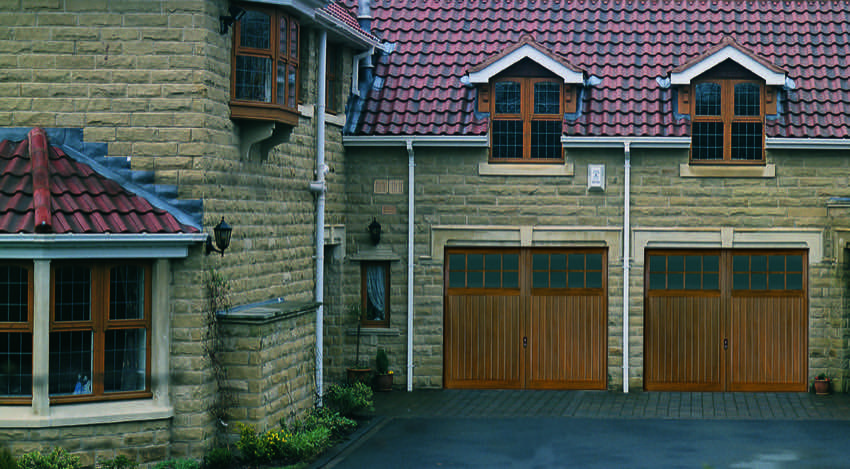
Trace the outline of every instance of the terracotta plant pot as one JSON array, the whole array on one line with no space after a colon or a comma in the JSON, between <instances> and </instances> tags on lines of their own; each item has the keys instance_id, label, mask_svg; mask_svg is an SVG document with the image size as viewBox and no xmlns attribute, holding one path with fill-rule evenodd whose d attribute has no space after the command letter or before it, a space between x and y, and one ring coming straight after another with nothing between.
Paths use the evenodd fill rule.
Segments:
<instances>
[{"instance_id":1,"label":"terracotta plant pot","mask_svg":"<svg viewBox=\"0 0 850 469\"><path fill-rule=\"evenodd\" d=\"M386 392L392 390L393 380L393 374L379 374L375 376L374 380L373 391Z\"/></svg>"},{"instance_id":2,"label":"terracotta plant pot","mask_svg":"<svg viewBox=\"0 0 850 469\"><path fill-rule=\"evenodd\" d=\"M830 383L829 379L815 379L814 383L814 387L816 395L823 396L830 394Z\"/></svg>"},{"instance_id":3,"label":"terracotta plant pot","mask_svg":"<svg viewBox=\"0 0 850 469\"><path fill-rule=\"evenodd\" d=\"M371 368L347 368L347 382L349 385L353 385L358 382L368 386L370 381L371 375Z\"/></svg>"}]
</instances>

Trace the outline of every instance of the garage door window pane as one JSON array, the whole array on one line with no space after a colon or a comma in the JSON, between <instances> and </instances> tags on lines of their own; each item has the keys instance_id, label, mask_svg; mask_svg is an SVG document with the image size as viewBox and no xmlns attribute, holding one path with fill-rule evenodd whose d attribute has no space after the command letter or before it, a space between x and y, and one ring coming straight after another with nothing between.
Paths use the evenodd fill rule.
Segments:
<instances>
[{"instance_id":1,"label":"garage door window pane","mask_svg":"<svg viewBox=\"0 0 850 469\"><path fill-rule=\"evenodd\" d=\"M452 288L463 288L465 285L465 272L461 271L454 271L449 273L449 286Z\"/></svg>"},{"instance_id":2,"label":"garage door window pane","mask_svg":"<svg viewBox=\"0 0 850 469\"><path fill-rule=\"evenodd\" d=\"M658 273L666 271L666 256L650 256L649 267L651 273Z\"/></svg>"},{"instance_id":3,"label":"garage door window pane","mask_svg":"<svg viewBox=\"0 0 850 469\"><path fill-rule=\"evenodd\" d=\"M685 289L692 290L699 290L701 287L701 275L698 273L687 273L685 276Z\"/></svg>"},{"instance_id":4,"label":"garage door window pane","mask_svg":"<svg viewBox=\"0 0 850 469\"><path fill-rule=\"evenodd\" d=\"M503 275L503 288L518 288L518 272L514 271L506 271Z\"/></svg>"},{"instance_id":5,"label":"garage door window pane","mask_svg":"<svg viewBox=\"0 0 850 469\"><path fill-rule=\"evenodd\" d=\"M767 271L767 256L760 255L751 256L751 270L754 272L763 272Z\"/></svg>"},{"instance_id":6,"label":"garage door window pane","mask_svg":"<svg viewBox=\"0 0 850 469\"><path fill-rule=\"evenodd\" d=\"M497 271L501 269L501 256L497 254L486 254L485 257L485 269L488 271Z\"/></svg>"},{"instance_id":7,"label":"garage door window pane","mask_svg":"<svg viewBox=\"0 0 850 469\"><path fill-rule=\"evenodd\" d=\"M743 274L739 273L735 273L733 277L733 288L737 290L745 290L749 289L749 275L745 273Z\"/></svg>"},{"instance_id":8,"label":"garage door window pane","mask_svg":"<svg viewBox=\"0 0 850 469\"><path fill-rule=\"evenodd\" d=\"M570 271L569 274L569 288L585 288L584 279L584 272L578 271L580 272Z\"/></svg>"},{"instance_id":9,"label":"garage door window pane","mask_svg":"<svg viewBox=\"0 0 850 469\"><path fill-rule=\"evenodd\" d=\"M501 276L499 271L485 271L485 288L501 288Z\"/></svg>"},{"instance_id":10,"label":"garage door window pane","mask_svg":"<svg viewBox=\"0 0 850 469\"><path fill-rule=\"evenodd\" d=\"M551 270L567 270L566 255L562 254L553 254L551 257Z\"/></svg>"},{"instance_id":11,"label":"garage door window pane","mask_svg":"<svg viewBox=\"0 0 850 469\"><path fill-rule=\"evenodd\" d=\"M449 256L449 269L452 271L460 271L465 270L465 255L459 254L453 254Z\"/></svg>"},{"instance_id":12,"label":"garage door window pane","mask_svg":"<svg viewBox=\"0 0 850 469\"><path fill-rule=\"evenodd\" d=\"M535 271L533 274L533 288L548 288L549 286L548 271Z\"/></svg>"},{"instance_id":13,"label":"garage door window pane","mask_svg":"<svg viewBox=\"0 0 850 469\"><path fill-rule=\"evenodd\" d=\"M686 271L691 272L698 272L702 270L701 256L685 256L685 263Z\"/></svg>"},{"instance_id":14,"label":"garage door window pane","mask_svg":"<svg viewBox=\"0 0 850 469\"><path fill-rule=\"evenodd\" d=\"M802 255L790 255L786 256L787 260L787 270L791 272L802 272L803 268L802 261Z\"/></svg>"},{"instance_id":15,"label":"garage door window pane","mask_svg":"<svg viewBox=\"0 0 850 469\"><path fill-rule=\"evenodd\" d=\"M548 270L549 266L548 264L549 256L544 254L535 254L533 257L533 269L539 271Z\"/></svg>"},{"instance_id":16,"label":"garage door window pane","mask_svg":"<svg viewBox=\"0 0 850 469\"><path fill-rule=\"evenodd\" d=\"M483 272L479 271L472 271L467 273L467 288L483 288Z\"/></svg>"},{"instance_id":17,"label":"garage door window pane","mask_svg":"<svg viewBox=\"0 0 850 469\"><path fill-rule=\"evenodd\" d=\"M768 279L768 285L770 290L782 290L786 287L784 285L785 275L778 273L780 274L774 273L770 273Z\"/></svg>"},{"instance_id":18,"label":"garage door window pane","mask_svg":"<svg viewBox=\"0 0 850 469\"><path fill-rule=\"evenodd\" d=\"M715 290L719 289L719 285L718 274L710 273L706 273L703 277L703 290Z\"/></svg>"},{"instance_id":19,"label":"garage door window pane","mask_svg":"<svg viewBox=\"0 0 850 469\"><path fill-rule=\"evenodd\" d=\"M668 272L684 272L684 256L668 256L668 263L667 268Z\"/></svg>"},{"instance_id":20,"label":"garage door window pane","mask_svg":"<svg viewBox=\"0 0 850 469\"><path fill-rule=\"evenodd\" d=\"M551 280L550 278L551 283L550 288L567 288L567 281L566 272L561 270L555 271L554 269L551 273Z\"/></svg>"},{"instance_id":21,"label":"garage door window pane","mask_svg":"<svg viewBox=\"0 0 850 469\"><path fill-rule=\"evenodd\" d=\"M483 255L477 254L470 254L467 259L468 265L467 270L483 270Z\"/></svg>"},{"instance_id":22,"label":"garage door window pane","mask_svg":"<svg viewBox=\"0 0 850 469\"><path fill-rule=\"evenodd\" d=\"M733 256L733 268L734 272L745 272L749 271L749 256Z\"/></svg>"},{"instance_id":23,"label":"garage door window pane","mask_svg":"<svg viewBox=\"0 0 850 469\"><path fill-rule=\"evenodd\" d=\"M785 270L785 256L769 256L769 270L772 272L781 272Z\"/></svg>"},{"instance_id":24,"label":"garage door window pane","mask_svg":"<svg viewBox=\"0 0 850 469\"><path fill-rule=\"evenodd\" d=\"M602 276L601 272L593 271L589 271L591 272L587 272L587 281L586 288L602 288Z\"/></svg>"},{"instance_id":25,"label":"garage door window pane","mask_svg":"<svg viewBox=\"0 0 850 469\"><path fill-rule=\"evenodd\" d=\"M786 288L789 290L800 290L803 288L802 281L802 274L790 273L787 276L787 283Z\"/></svg>"},{"instance_id":26,"label":"garage door window pane","mask_svg":"<svg viewBox=\"0 0 850 469\"><path fill-rule=\"evenodd\" d=\"M666 275L662 273L663 274L650 274L650 289L659 290L666 288L665 279L666 281Z\"/></svg>"},{"instance_id":27,"label":"garage door window pane","mask_svg":"<svg viewBox=\"0 0 850 469\"><path fill-rule=\"evenodd\" d=\"M509 270L518 271L518 254L506 254L502 256L503 258L503 270Z\"/></svg>"},{"instance_id":28,"label":"garage door window pane","mask_svg":"<svg viewBox=\"0 0 850 469\"><path fill-rule=\"evenodd\" d=\"M767 288L767 279L765 273L757 273L753 272L751 276L751 290L763 290Z\"/></svg>"},{"instance_id":29,"label":"garage door window pane","mask_svg":"<svg viewBox=\"0 0 850 469\"><path fill-rule=\"evenodd\" d=\"M587 270L597 270L602 271L602 254L587 254L586 259L587 257Z\"/></svg>"},{"instance_id":30,"label":"garage door window pane","mask_svg":"<svg viewBox=\"0 0 850 469\"><path fill-rule=\"evenodd\" d=\"M569 254L569 270L583 270L585 267L584 261L585 261L585 254Z\"/></svg>"},{"instance_id":31,"label":"garage door window pane","mask_svg":"<svg viewBox=\"0 0 850 469\"><path fill-rule=\"evenodd\" d=\"M705 255L707 256L702 256L703 260L703 270L707 272L719 272L719 256L715 255Z\"/></svg>"},{"instance_id":32,"label":"garage door window pane","mask_svg":"<svg viewBox=\"0 0 850 469\"><path fill-rule=\"evenodd\" d=\"M668 284L667 288L671 290L679 290L683 289L684 285L684 276L680 273L668 273Z\"/></svg>"}]
</instances>

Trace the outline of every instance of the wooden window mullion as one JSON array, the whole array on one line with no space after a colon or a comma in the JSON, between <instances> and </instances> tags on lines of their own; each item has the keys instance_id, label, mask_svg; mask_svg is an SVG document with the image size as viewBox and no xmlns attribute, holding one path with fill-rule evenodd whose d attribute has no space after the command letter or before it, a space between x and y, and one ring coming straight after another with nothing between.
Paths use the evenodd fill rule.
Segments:
<instances>
[{"instance_id":1,"label":"wooden window mullion","mask_svg":"<svg viewBox=\"0 0 850 469\"><path fill-rule=\"evenodd\" d=\"M103 381L104 377L104 361L105 331L106 323L105 318L109 310L109 267L102 264L92 268L92 290L91 313L93 322L92 379L92 394L101 397L104 393Z\"/></svg>"}]
</instances>

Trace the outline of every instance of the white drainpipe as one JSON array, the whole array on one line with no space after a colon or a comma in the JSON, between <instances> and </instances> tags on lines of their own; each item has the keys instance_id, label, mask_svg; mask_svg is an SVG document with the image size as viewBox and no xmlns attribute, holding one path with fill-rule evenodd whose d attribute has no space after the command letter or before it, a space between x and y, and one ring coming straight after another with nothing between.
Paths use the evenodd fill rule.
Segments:
<instances>
[{"instance_id":1,"label":"white drainpipe","mask_svg":"<svg viewBox=\"0 0 850 469\"><path fill-rule=\"evenodd\" d=\"M413 318L414 313L413 304L414 246L414 178L415 168L413 144L412 140L407 140L406 145L408 156L408 227L408 274L407 297L407 389L410 393L413 389L413 372L414 368L413 357L413 327L414 323Z\"/></svg>"},{"instance_id":2,"label":"white drainpipe","mask_svg":"<svg viewBox=\"0 0 850 469\"><path fill-rule=\"evenodd\" d=\"M623 234L623 274L624 278L623 283L623 393L629 393L629 294L630 250L630 141L624 141L624 211Z\"/></svg>"},{"instance_id":3,"label":"white drainpipe","mask_svg":"<svg viewBox=\"0 0 850 469\"><path fill-rule=\"evenodd\" d=\"M317 119L316 178L310 185L311 191L317 192L316 221L316 268L315 299L318 304L316 318L316 383L318 400L321 406L323 391L323 325L324 253L325 198L326 194L325 176L327 169L325 162L325 118L326 92L325 88L326 72L327 32L323 30L320 34L318 70L318 94L316 115Z\"/></svg>"}]
</instances>

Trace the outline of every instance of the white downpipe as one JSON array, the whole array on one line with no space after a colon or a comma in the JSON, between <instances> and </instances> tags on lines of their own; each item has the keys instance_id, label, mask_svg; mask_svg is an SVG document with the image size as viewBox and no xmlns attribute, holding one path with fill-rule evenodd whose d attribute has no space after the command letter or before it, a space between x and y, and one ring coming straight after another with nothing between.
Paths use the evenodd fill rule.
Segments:
<instances>
[{"instance_id":1,"label":"white downpipe","mask_svg":"<svg viewBox=\"0 0 850 469\"><path fill-rule=\"evenodd\" d=\"M316 318L316 383L318 399L320 405L323 393L323 324L324 252L325 196L326 191L325 182L325 174L327 170L325 163L325 120L326 92L325 88L326 72L327 32L323 30L320 33L318 73L318 100L316 113L317 119L316 182L310 186L318 188L318 194L316 210L316 270L315 297L318 304Z\"/></svg>"},{"instance_id":2,"label":"white downpipe","mask_svg":"<svg viewBox=\"0 0 850 469\"><path fill-rule=\"evenodd\" d=\"M414 368L413 357L413 311L414 297L413 293L414 257L414 183L415 165L413 145L412 140L407 140L406 145L408 157L408 257L407 312L407 392L413 391L413 372Z\"/></svg>"},{"instance_id":3,"label":"white downpipe","mask_svg":"<svg viewBox=\"0 0 850 469\"><path fill-rule=\"evenodd\" d=\"M624 211L623 234L623 274L624 278L623 283L623 393L629 393L629 308L630 246L630 141L624 141Z\"/></svg>"}]
</instances>

